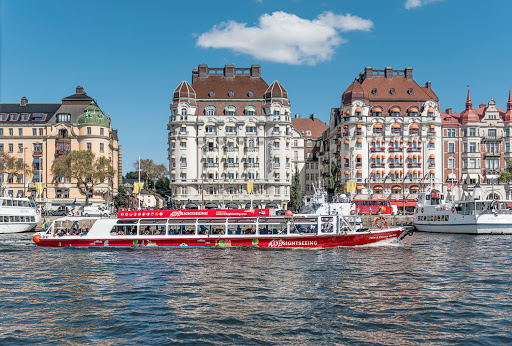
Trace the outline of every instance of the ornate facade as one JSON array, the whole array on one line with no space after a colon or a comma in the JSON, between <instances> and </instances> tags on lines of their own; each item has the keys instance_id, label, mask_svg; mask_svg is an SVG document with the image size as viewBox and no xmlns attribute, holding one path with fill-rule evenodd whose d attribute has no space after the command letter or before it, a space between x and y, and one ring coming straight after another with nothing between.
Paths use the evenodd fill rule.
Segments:
<instances>
[{"instance_id":1,"label":"ornate facade","mask_svg":"<svg viewBox=\"0 0 512 346\"><path fill-rule=\"evenodd\" d=\"M512 157L510 149L512 142L511 132L512 128L512 96L510 92L506 111L496 106L496 102L492 99L486 104L481 104L477 107L473 107L469 90L468 91L465 109L460 113L454 113L451 108L442 114L443 122L443 142L445 193L449 196L453 196L455 200L468 198L472 194L473 188L478 184L481 188L481 198L495 199L512 198L512 192L508 183L504 184L499 182L500 173L505 169L508 162Z\"/></svg>"},{"instance_id":2,"label":"ornate facade","mask_svg":"<svg viewBox=\"0 0 512 346\"><path fill-rule=\"evenodd\" d=\"M395 205L412 207L417 197L417 192L426 184L442 182L441 114L439 110L439 100L428 82L422 87L415 82L412 76L412 68L397 70L388 67L383 70L375 70L371 67L367 67L343 93L340 107L332 109L328 133L324 135L322 151L324 164L322 174L328 186L329 179L335 180L339 189L347 192L347 181L356 182L355 191L348 191L353 198L384 198L393 200Z\"/></svg>"},{"instance_id":3,"label":"ornate facade","mask_svg":"<svg viewBox=\"0 0 512 346\"><path fill-rule=\"evenodd\" d=\"M236 68L232 65L227 65L223 68L212 68L202 64L192 71L192 85L183 80L175 90L170 108L171 114L168 125L169 135L169 154L171 186L174 202L179 208L242 208L251 206L281 208L285 209L289 200L291 183L296 164L303 165L304 139L291 123L290 106L287 91L277 80L269 86L262 78L259 64L247 68ZM253 184L253 193L248 193L248 183Z\"/></svg>"},{"instance_id":4,"label":"ornate facade","mask_svg":"<svg viewBox=\"0 0 512 346\"><path fill-rule=\"evenodd\" d=\"M97 105L95 100L87 95L83 88L78 86L74 95L63 98L61 103L49 104L31 104L25 96L18 104L0 104L0 150L4 151L30 167L29 171L18 172L17 176L5 173L0 175L0 180L5 187L6 195L19 196L32 196L39 202L52 204L53 206L68 205L79 205L85 203L85 196L81 195L74 182L64 177L54 177L50 171L55 158L72 150L91 150L98 156L104 156L109 159L116 174L114 178L98 187L90 199L90 203L101 204L109 203L117 192L117 188L122 178L122 150L118 143L117 130L112 129L109 114L105 115ZM45 189L39 196L36 192L36 183L45 183Z\"/></svg>"}]
</instances>

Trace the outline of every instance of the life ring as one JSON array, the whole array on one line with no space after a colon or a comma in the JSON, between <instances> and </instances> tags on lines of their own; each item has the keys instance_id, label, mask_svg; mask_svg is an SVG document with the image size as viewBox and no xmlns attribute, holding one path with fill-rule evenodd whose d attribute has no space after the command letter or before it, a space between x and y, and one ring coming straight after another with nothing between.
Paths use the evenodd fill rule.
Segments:
<instances>
[{"instance_id":1,"label":"life ring","mask_svg":"<svg viewBox=\"0 0 512 346\"><path fill-rule=\"evenodd\" d=\"M451 212L454 213L455 211L455 209L452 205Z\"/></svg>"},{"instance_id":2,"label":"life ring","mask_svg":"<svg viewBox=\"0 0 512 346\"><path fill-rule=\"evenodd\" d=\"M375 223L376 221L376 226L379 228L385 227L387 226L387 222L386 218L382 217L377 217Z\"/></svg>"},{"instance_id":3,"label":"life ring","mask_svg":"<svg viewBox=\"0 0 512 346\"><path fill-rule=\"evenodd\" d=\"M351 210L350 213L351 215L355 215L356 211L355 210Z\"/></svg>"}]
</instances>

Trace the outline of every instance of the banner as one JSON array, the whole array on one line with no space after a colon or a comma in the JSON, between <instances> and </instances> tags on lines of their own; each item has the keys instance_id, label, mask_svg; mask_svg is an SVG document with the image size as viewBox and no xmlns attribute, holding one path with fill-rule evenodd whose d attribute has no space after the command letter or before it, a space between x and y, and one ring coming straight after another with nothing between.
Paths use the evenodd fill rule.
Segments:
<instances>
[{"instance_id":1,"label":"banner","mask_svg":"<svg viewBox=\"0 0 512 346\"><path fill-rule=\"evenodd\" d=\"M247 193L252 194L250 193L254 193L254 183L252 182L247 182Z\"/></svg>"},{"instance_id":2,"label":"banner","mask_svg":"<svg viewBox=\"0 0 512 346\"><path fill-rule=\"evenodd\" d=\"M35 184L36 186L36 192L38 195L42 194L43 190L44 192L45 187L45 183L37 183Z\"/></svg>"},{"instance_id":3,"label":"banner","mask_svg":"<svg viewBox=\"0 0 512 346\"><path fill-rule=\"evenodd\" d=\"M137 194L142 190L144 183L134 183L133 189L133 193L136 194Z\"/></svg>"},{"instance_id":4,"label":"banner","mask_svg":"<svg viewBox=\"0 0 512 346\"><path fill-rule=\"evenodd\" d=\"M188 210L184 209L182 210L160 210L138 211L118 211L118 218L174 218L217 217L221 218L232 217L259 217L270 216L270 209L219 209L197 210Z\"/></svg>"}]
</instances>

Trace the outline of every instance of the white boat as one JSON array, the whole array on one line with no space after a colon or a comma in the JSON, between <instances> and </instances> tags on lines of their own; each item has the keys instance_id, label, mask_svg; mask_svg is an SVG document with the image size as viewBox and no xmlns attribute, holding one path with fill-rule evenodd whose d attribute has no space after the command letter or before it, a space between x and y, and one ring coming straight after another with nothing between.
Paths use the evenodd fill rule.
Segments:
<instances>
[{"instance_id":1,"label":"white boat","mask_svg":"<svg viewBox=\"0 0 512 346\"><path fill-rule=\"evenodd\" d=\"M25 232L30 231L35 228L40 219L40 214L34 202L28 198L0 197L0 234Z\"/></svg>"},{"instance_id":2,"label":"white boat","mask_svg":"<svg viewBox=\"0 0 512 346\"><path fill-rule=\"evenodd\" d=\"M337 215L342 216L351 224L353 228L358 229L362 227L362 221L361 217L357 215L356 204L352 202L350 202L347 196L343 194L333 197L332 201L328 201L328 195L326 191L321 188L316 189L314 185L313 186L315 193L312 195L306 195L303 199L300 211L301 214L330 215Z\"/></svg>"},{"instance_id":3,"label":"white boat","mask_svg":"<svg viewBox=\"0 0 512 346\"><path fill-rule=\"evenodd\" d=\"M415 210L413 223L417 231L440 233L481 234L512 234L512 200L480 200L480 189L478 186L474 189L472 197L468 200L463 201L445 202L444 197L439 190L433 189L428 193L423 192L419 193L419 197Z\"/></svg>"}]
</instances>

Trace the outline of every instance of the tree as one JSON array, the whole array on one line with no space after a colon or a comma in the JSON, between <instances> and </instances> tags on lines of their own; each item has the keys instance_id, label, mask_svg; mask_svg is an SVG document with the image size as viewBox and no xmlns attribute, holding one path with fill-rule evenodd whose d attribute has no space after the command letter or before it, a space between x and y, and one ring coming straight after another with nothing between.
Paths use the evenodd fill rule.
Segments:
<instances>
[{"instance_id":1,"label":"tree","mask_svg":"<svg viewBox=\"0 0 512 346\"><path fill-rule=\"evenodd\" d=\"M118 188L118 193L116 197L114 199L114 205L116 209L127 208L128 206L128 197L126 193L126 190L123 185L120 185Z\"/></svg>"},{"instance_id":2,"label":"tree","mask_svg":"<svg viewBox=\"0 0 512 346\"><path fill-rule=\"evenodd\" d=\"M328 190L332 191L334 194L339 188L339 180L338 182L337 177L339 170L339 169L335 163L334 162L331 164L330 175L328 178Z\"/></svg>"},{"instance_id":3,"label":"tree","mask_svg":"<svg viewBox=\"0 0 512 346\"><path fill-rule=\"evenodd\" d=\"M300 175L298 170L296 167L295 171L293 183L291 189L290 202L291 206L296 212L299 211L302 201L302 196L300 180Z\"/></svg>"},{"instance_id":4,"label":"tree","mask_svg":"<svg viewBox=\"0 0 512 346\"><path fill-rule=\"evenodd\" d=\"M507 162L507 166L505 170L500 173L500 175L499 180L502 182L507 183L511 181L512 179L512 159L511 159Z\"/></svg>"},{"instance_id":5,"label":"tree","mask_svg":"<svg viewBox=\"0 0 512 346\"><path fill-rule=\"evenodd\" d=\"M4 174L4 172L13 177L17 177L19 174L23 174L24 178L32 173L31 167L22 160L21 161L16 157L6 152L0 151L0 173Z\"/></svg>"},{"instance_id":6,"label":"tree","mask_svg":"<svg viewBox=\"0 0 512 346\"><path fill-rule=\"evenodd\" d=\"M125 176L126 179L138 179L138 172L134 171L130 171L132 172L127 172Z\"/></svg>"},{"instance_id":7,"label":"tree","mask_svg":"<svg viewBox=\"0 0 512 346\"><path fill-rule=\"evenodd\" d=\"M161 178L156 182L155 187L157 193L163 196L168 195L170 195L171 192L169 187L170 185L169 178L165 177L164 177L162 178Z\"/></svg>"},{"instance_id":8,"label":"tree","mask_svg":"<svg viewBox=\"0 0 512 346\"><path fill-rule=\"evenodd\" d=\"M76 186L81 194L85 196L85 205L89 205L89 193L92 193L95 187L103 183L114 176L114 170L111 165L109 160L103 156L96 158L94 153L89 150L84 151L72 151L67 154L58 157L52 165L51 170L56 177L64 176L76 181Z\"/></svg>"},{"instance_id":9,"label":"tree","mask_svg":"<svg viewBox=\"0 0 512 346\"><path fill-rule=\"evenodd\" d=\"M152 159L140 159L140 173L141 179L143 179L147 188L155 191L155 184L157 180L162 178L169 174L164 164L155 164ZM138 178L139 162L138 160L133 163L133 166L136 170L136 178Z\"/></svg>"}]
</instances>

